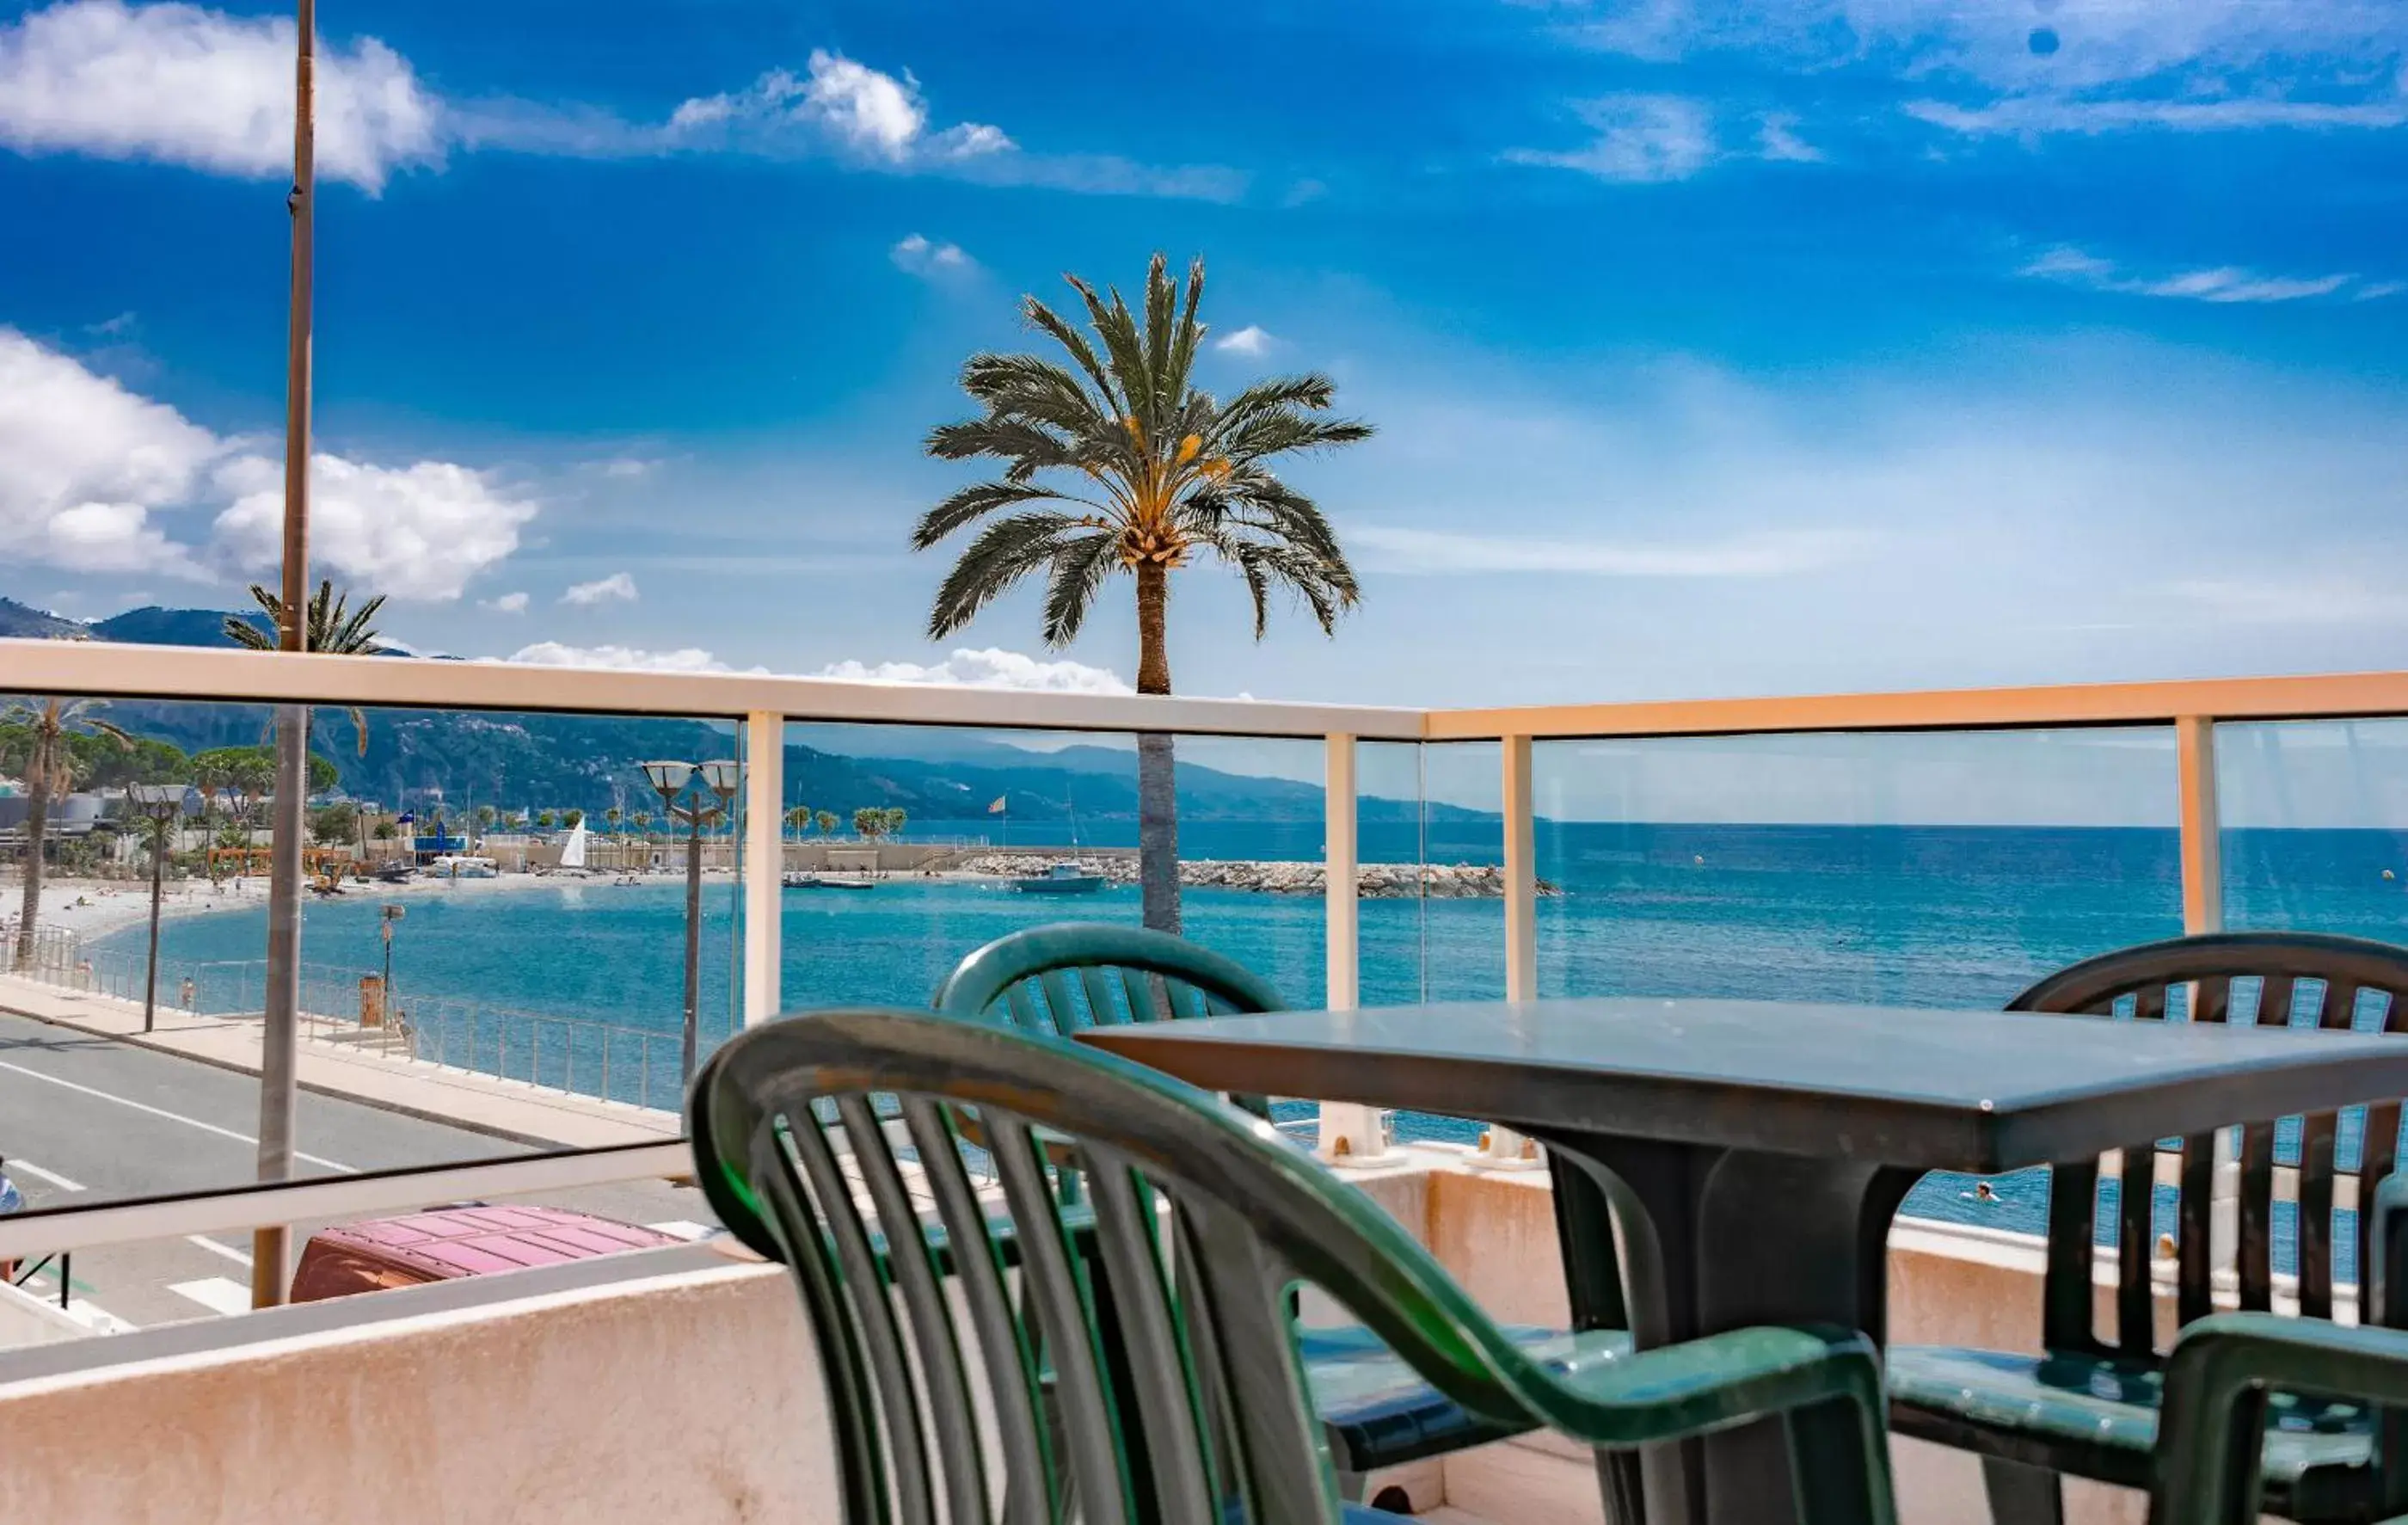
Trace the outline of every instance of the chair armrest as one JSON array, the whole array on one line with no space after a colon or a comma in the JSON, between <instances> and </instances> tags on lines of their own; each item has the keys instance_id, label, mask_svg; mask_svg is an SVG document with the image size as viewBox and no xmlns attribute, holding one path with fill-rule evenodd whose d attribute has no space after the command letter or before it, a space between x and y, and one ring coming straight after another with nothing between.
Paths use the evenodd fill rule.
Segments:
<instances>
[{"instance_id":1,"label":"chair armrest","mask_svg":"<svg viewBox=\"0 0 2408 1525\"><path fill-rule=\"evenodd\" d=\"M2152 1518L2192 1525L2247 1525L2258 1518L2261 1456L2268 1394L2272 1391L2336 1397L2388 1404L2408 1403L2408 1331L2239 1312L2200 1319L2182 1331L2170 1360L2154 1470Z\"/></svg>"},{"instance_id":2,"label":"chair armrest","mask_svg":"<svg viewBox=\"0 0 2408 1525\"><path fill-rule=\"evenodd\" d=\"M2395 1171L2382 1181L2374 1189L2372 1211L2361 1216L2370 1238L2369 1286L2361 1289L2364 1299L2359 1322L2391 1329L2408 1329L2408 1172Z\"/></svg>"}]
</instances>

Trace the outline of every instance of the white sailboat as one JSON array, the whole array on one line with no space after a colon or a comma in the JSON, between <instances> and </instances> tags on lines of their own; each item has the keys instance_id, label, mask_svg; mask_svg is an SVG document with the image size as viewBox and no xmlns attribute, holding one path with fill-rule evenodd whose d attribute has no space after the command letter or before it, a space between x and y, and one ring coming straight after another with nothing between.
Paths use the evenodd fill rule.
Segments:
<instances>
[{"instance_id":1,"label":"white sailboat","mask_svg":"<svg viewBox=\"0 0 2408 1525\"><path fill-rule=\"evenodd\" d=\"M573 827L563 848L558 866L564 869L585 869L587 865L588 830L581 817Z\"/></svg>"}]
</instances>

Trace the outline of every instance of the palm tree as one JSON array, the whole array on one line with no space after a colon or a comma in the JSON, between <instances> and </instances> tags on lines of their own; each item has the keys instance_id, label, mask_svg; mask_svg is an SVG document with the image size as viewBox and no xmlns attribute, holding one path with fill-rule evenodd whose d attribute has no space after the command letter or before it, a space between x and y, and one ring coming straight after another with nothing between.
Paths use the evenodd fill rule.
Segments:
<instances>
[{"instance_id":1,"label":"palm tree","mask_svg":"<svg viewBox=\"0 0 2408 1525\"><path fill-rule=\"evenodd\" d=\"M813 812L808 805L796 804L787 809L783 813L783 824L798 839L809 831L813 819Z\"/></svg>"},{"instance_id":2,"label":"palm tree","mask_svg":"<svg viewBox=\"0 0 2408 1525\"><path fill-rule=\"evenodd\" d=\"M815 813L813 823L822 836L825 837L833 835L840 825L839 817L832 811L821 810Z\"/></svg>"},{"instance_id":3,"label":"palm tree","mask_svg":"<svg viewBox=\"0 0 2408 1525\"><path fill-rule=\"evenodd\" d=\"M105 700L47 698L11 704L0 716L0 726L22 727L26 734L24 781L26 785L25 859L22 901L13 964L22 970L33 961L44 871L44 851L49 812L53 795L69 788L73 782L74 756L64 739L72 732L104 737L122 750L131 750L134 739L121 727L93 714Z\"/></svg>"},{"instance_id":4,"label":"palm tree","mask_svg":"<svg viewBox=\"0 0 2408 1525\"><path fill-rule=\"evenodd\" d=\"M1172 691L1166 634L1169 575L1205 552L1237 570L1253 598L1255 639L1264 637L1271 589L1283 587L1301 600L1326 635L1358 598L1358 585L1329 523L1313 500L1283 482L1268 464L1281 455L1354 443L1372 435L1369 424L1328 416L1334 384L1316 373L1270 379L1247 387L1225 402L1191 384L1205 329L1197 316L1205 279L1202 260L1190 265L1183 294L1158 252L1150 265L1141 314L1131 311L1116 288L1106 297L1074 275L1066 278L1083 304L1094 340L1034 296L1023 298L1023 317L1068 354L1069 367L1039 354L975 354L964 365L961 383L983 413L931 431L925 449L943 460L996 459L1005 463L999 479L963 487L923 515L912 533L914 550L927 550L971 525L984 525L940 585L926 627L932 640L952 637L1005 590L1043 572L1042 639L1055 648L1075 641L1101 588L1118 572L1133 577L1140 648L1137 691L1166 696ZM1145 925L1175 932L1180 928L1173 739L1149 732L1139 737L1141 880Z\"/></svg>"},{"instance_id":5,"label":"palm tree","mask_svg":"<svg viewBox=\"0 0 2408 1525\"><path fill-rule=\"evenodd\" d=\"M371 622L385 601L385 595L374 596L355 611L347 610L349 595L336 596L329 581L323 581L307 609L306 651L334 655L370 655L384 649ZM269 624L265 630L240 615L227 614L223 631L233 642L258 651L277 651L283 610L281 597L259 583L250 584L249 594L266 614ZM353 727L358 755L366 755L366 717L360 709L351 706L346 712Z\"/></svg>"},{"instance_id":6,"label":"palm tree","mask_svg":"<svg viewBox=\"0 0 2408 1525\"><path fill-rule=\"evenodd\" d=\"M881 829L882 836L899 836L908 823L908 812L902 807L889 807L882 812Z\"/></svg>"},{"instance_id":7,"label":"palm tree","mask_svg":"<svg viewBox=\"0 0 2408 1525\"><path fill-rule=\"evenodd\" d=\"M853 813L853 827L856 837L874 843L884 829L885 812L880 807L859 807Z\"/></svg>"}]
</instances>

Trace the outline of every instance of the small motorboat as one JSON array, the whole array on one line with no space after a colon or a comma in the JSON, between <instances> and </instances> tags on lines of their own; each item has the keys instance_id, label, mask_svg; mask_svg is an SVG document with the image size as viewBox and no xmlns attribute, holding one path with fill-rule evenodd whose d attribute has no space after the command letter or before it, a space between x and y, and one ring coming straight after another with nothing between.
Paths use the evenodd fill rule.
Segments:
<instances>
[{"instance_id":1,"label":"small motorboat","mask_svg":"<svg viewBox=\"0 0 2408 1525\"><path fill-rule=\"evenodd\" d=\"M1106 879L1102 874L1086 872L1074 863L1056 863L1042 873L1020 877L1013 881L1014 887L1021 893L1041 895L1076 895L1096 893L1106 885Z\"/></svg>"},{"instance_id":2,"label":"small motorboat","mask_svg":"<svg viewBox=\"0 0 2408 1525\"><path fill-rule=\"evenodd\" d=\"M810 873L791 873L783 876L781 883L784 888L793 889L868 890L875 887L875 881L867 878L840 878Z\"/></svg>"}]
</instances>

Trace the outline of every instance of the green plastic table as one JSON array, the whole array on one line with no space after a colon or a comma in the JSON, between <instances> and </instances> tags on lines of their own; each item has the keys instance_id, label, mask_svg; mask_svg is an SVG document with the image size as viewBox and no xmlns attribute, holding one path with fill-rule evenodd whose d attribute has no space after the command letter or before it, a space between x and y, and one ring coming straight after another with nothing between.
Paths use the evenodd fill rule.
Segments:
<instances>
[{"instance_id":1,"label":"green plastic table","mask_svg":"<svg viewBox=\"0 0 2408 1525\"><path fill-rule=\"evenodd\" d=\"M1985 1174L2093 1157L2140 1138L2166 1138L2408 1094L2408 1036L2111 1021L2095 1017L1780 1002L1617 998L1510 1003L1454 1003L1195 1020L1082 1031L1079 1038L1199 1085L1482 1118L1524 1130L1548 1145L1573 1317L1585 1328L1626 1313L1641 1347L1764 1322L1828 1322L1885 1337L1886 1235L1897 1208L1920 1174L1937 1169ZM1651 1524L1784 1525L1792 1518L1779 1434L1758 1425L1649 1454L1642 1465ZM1627 1237L1628 1288L1615 1268L1613 1218Z\"/></svg>"}]
</instances>

